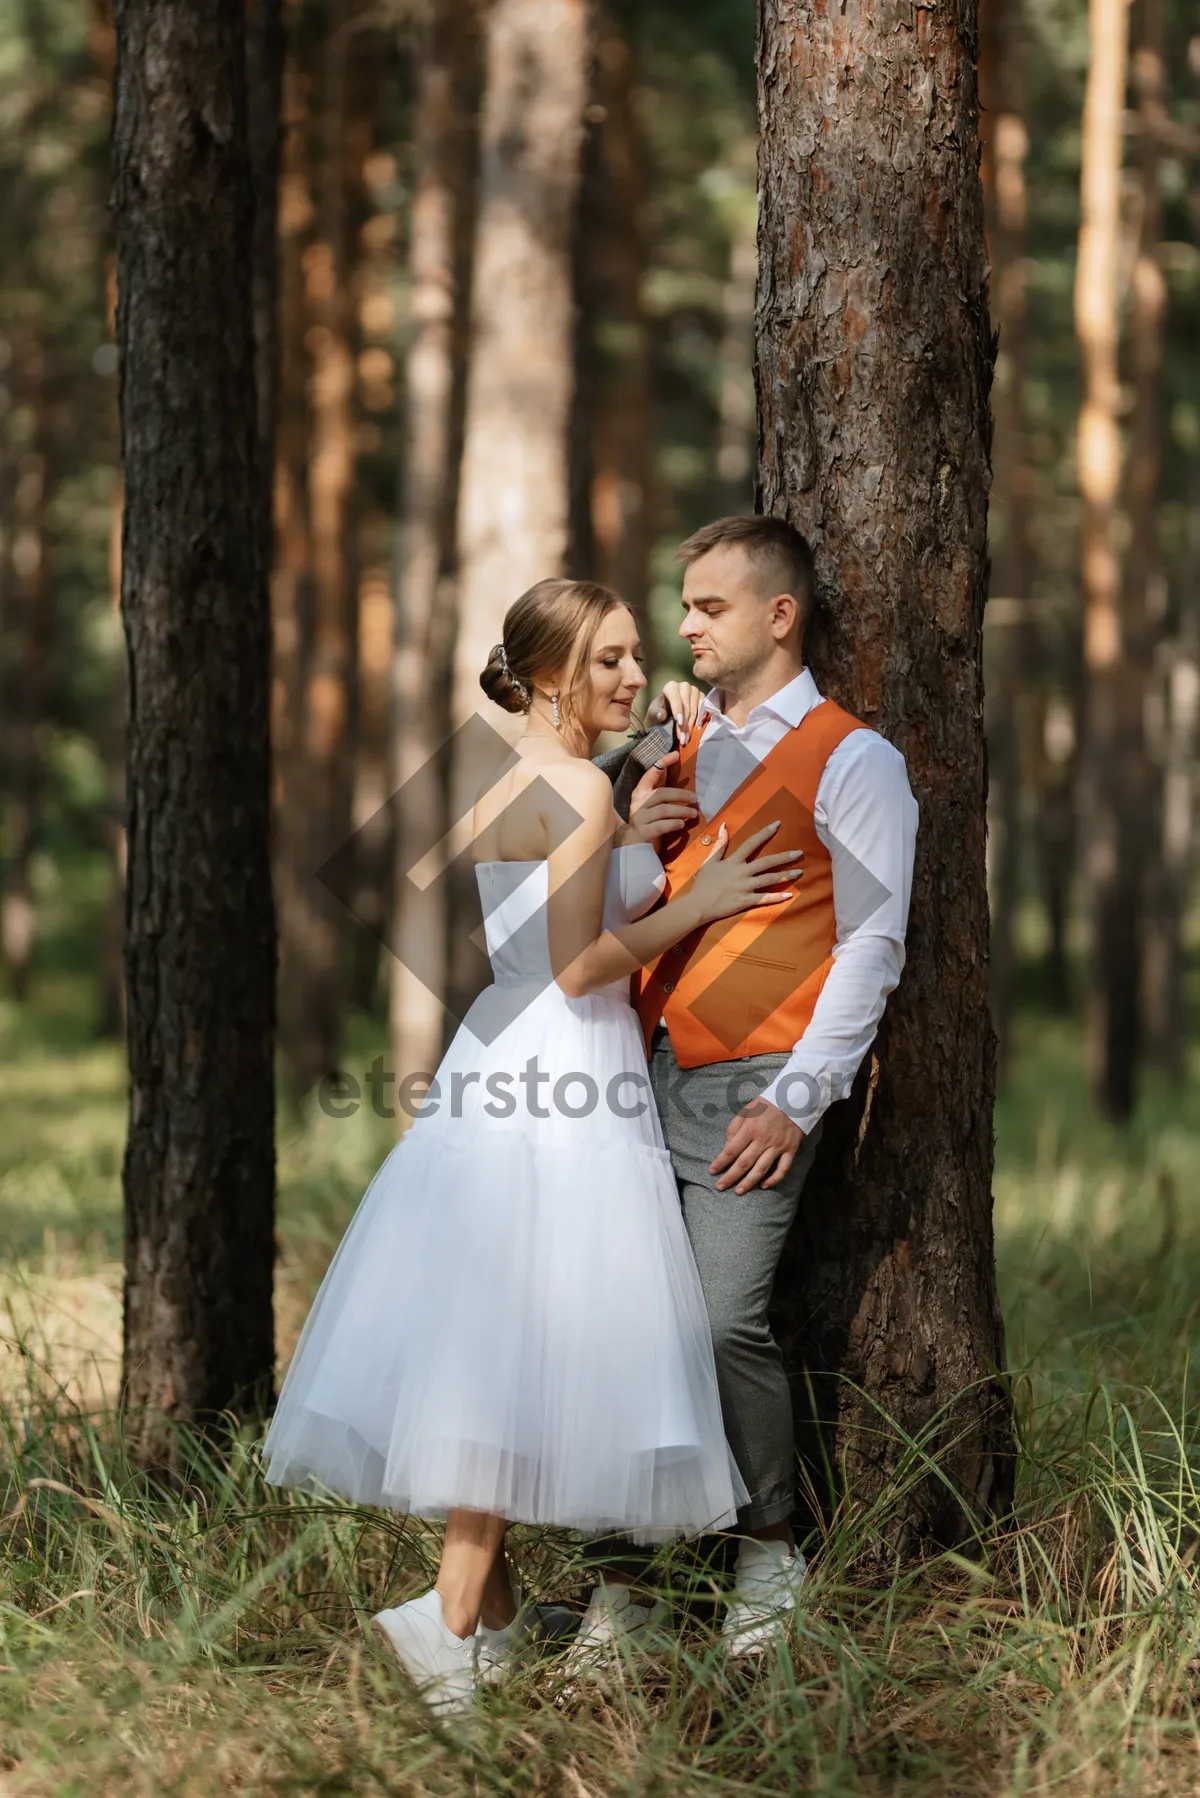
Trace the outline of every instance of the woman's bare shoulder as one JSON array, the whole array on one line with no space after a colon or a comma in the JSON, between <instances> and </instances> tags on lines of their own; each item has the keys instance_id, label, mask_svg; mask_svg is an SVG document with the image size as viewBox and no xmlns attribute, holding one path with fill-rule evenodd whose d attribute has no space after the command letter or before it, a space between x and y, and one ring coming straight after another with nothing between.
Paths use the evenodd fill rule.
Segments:
<instances>
[{"instance_id":1,"label":"woman's bare shoulder","mask_svg":"<svg viewBox=\"0 0 1200 1798\"><path fill-rule=\"evenodd\" d=\"M573 756L553 765L553 778L561 791L571 793L590 805L603 802L612 805L612 783L603 770L585 758Z\"/></svg>"}]
</instances>

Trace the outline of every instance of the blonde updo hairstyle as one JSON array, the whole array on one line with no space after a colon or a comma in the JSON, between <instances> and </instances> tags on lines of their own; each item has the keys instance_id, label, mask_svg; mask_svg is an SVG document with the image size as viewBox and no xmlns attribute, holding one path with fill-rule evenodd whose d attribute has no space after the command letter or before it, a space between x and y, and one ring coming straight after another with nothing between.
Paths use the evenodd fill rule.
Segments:
<instances>
[{"instance_id":1,"label":"blonde updo hairstyle","mask_svg":"<svg viewBox=\"0 0 1200 1798\"><path fill-rule=\"evenodd\" d=\"M502 642L494 646L479 681L487 697L511 714L529 712L536 679L569 669L570 687L559 694L560 713L565 723L572 715L577 697L586 680L591 649L601 620L623 602L616 592L595 582L548 578L535 584L511 605L504 619Z\"/></svg>"}]
</instances>

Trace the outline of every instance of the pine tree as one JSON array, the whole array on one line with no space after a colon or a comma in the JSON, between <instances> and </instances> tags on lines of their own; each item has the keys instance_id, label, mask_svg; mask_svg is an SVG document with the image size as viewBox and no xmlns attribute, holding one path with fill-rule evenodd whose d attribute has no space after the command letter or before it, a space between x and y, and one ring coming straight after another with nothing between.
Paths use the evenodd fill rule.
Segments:
<instances>
[{"instance_id":1,"label":"pine tree","mask_svg":"<svg viewBox=\"0 0 1200 1798\"><path fill-rule=\"evenodd\" d=\"M757 324L760 510L789 516L814 541L824 608L809 650L822 689L903 749L921 812L906 969L851 1100L833 1108L778 1287L783 1341L796 1370L797 1417L811 1416L810 1374L830 1468L843 1471L855 1502L879 1500L914 1437L940 1468L901 1486L883 1532L896 1548L963 1538L973 1517L1002 1502L1013 1477L991 1225L994 1041L987 1000L986 790L981 673L988 484L990 345L974 67L975 0L951 0L936 11L816 9L799 0L763 0L760 12L760 258Z\"/></svg>"},{"instance_id":2,"label":"pine tree","mask_svg":"<svg viewBox=\"0 0 1200 1798\"><path fill-rule=\"evenodd\" d=\"M124 1171L126 1214L125 1383L136 1451L156 1464L172 1453L161 1420L210 1419L226 1407L265 1400L272 1384L274 928L268 848L268 607L263 542L252 284L254 193L247 120L245 13L241 0L117 0L113 151L125 498L121 599L129 662L127 971L130 1120Z\"/></svg>"}]
</instances>

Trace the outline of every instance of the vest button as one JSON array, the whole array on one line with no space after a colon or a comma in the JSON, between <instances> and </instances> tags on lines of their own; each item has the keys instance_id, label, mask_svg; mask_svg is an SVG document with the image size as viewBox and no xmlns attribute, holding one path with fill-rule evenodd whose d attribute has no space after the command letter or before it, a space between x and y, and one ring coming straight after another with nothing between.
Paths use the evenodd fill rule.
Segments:
<instances>
[{"instance_id":1,"label":"vest button","mask_svg":"<svg viewBox=\"0 0 1200 1798\"><path fill-rule=\"evenodd\" d=\"M706 834L701 837L701 844L707 846L712 843L712 838L711 834Z\"/></svg>"},{"instance_id":2,"label":"vest button","mask_svg":"<svg viewBox=\"0 0 1200 1798\"><path fill-rule=\"evenodd\" d=\"M663 989L665 994L670 994L674 989L674 982L666 982Z\"/></svg>"},{"instance_id":3,"label":"vest button","mask_svg":"<svg viewBox=\"0 0 1200 1798\"><path fill-rule=\"evenodd\" d=\"M678 956L682 956L684 952L683 944L678 944L673 947L672 954Z\"/></svg>"}]
</instances>

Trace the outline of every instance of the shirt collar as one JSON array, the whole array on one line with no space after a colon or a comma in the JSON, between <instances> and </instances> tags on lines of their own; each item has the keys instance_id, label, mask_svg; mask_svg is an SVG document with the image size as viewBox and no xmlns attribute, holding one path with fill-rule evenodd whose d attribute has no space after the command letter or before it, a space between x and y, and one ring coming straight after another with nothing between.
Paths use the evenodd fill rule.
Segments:
<instances>
[{"instance_id":1,"label":"shirt collar","mask_svg":"<svg viewBox=\"0 0 1200 1798\"><path fill-rule=\"evenodd\" d=\"M746 721L747 725L766 713L772 714L794 729L822 698L811 671L807 667L774 694L751 709ZM727 718L722 708L723 694L721 689L713 688L702 700L699 710L700 716L710 714L716 722L730 729L738 729Z\"/></svg>"}]
</instances>

